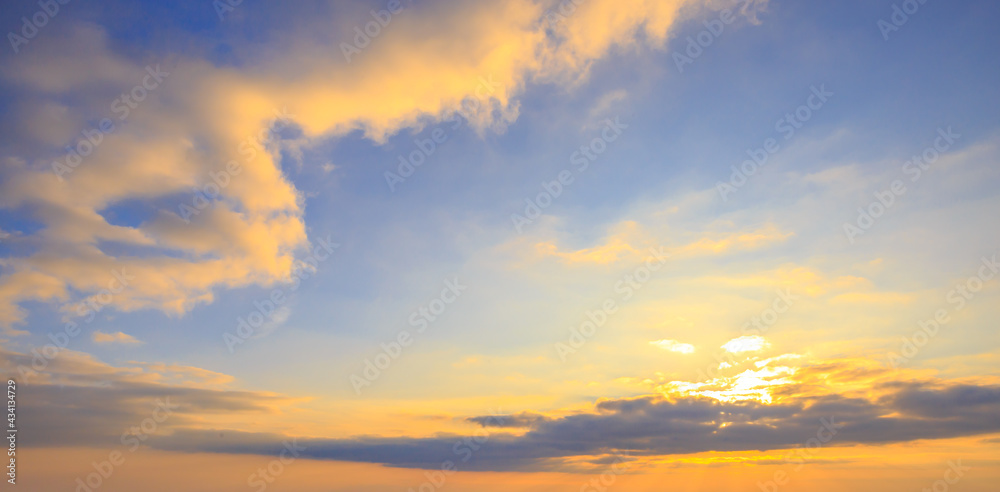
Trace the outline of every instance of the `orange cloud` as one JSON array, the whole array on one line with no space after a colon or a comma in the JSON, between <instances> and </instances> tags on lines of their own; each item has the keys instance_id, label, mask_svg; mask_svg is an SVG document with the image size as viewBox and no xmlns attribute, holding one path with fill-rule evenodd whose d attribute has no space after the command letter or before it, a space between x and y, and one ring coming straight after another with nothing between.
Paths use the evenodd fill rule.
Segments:
<instances>
[{"instance_id":1,"label":"orange cloud","mask_svg":"<svg viewBox=\"0 0 1000 492\"><path fill-rule=\"evenodd\" d=\"M92 340L96 343L104 344L109 343L132 344L139 344L144 343L137 339L120 331L115 333L106 333L98 331L94 331L92 335Z\"/></svg>"},{"instance_id":2,"label":"orange cloud","mask_svg":"<svg viewBox=\"0 0 1000 492\"><path fill-rule=\"evenodd\" d=\"M64 37L52 36L33 44L34 57L19 57L0 71L0 76L34 94L37 104L18 107L18 119L34 123L56 114L72 120L74 125L27 125L19 129L30 142L52 141L56 134L76 138L72 127L86 128L88 118L107 114L109 101L95 87L129 87L145 81L148 73L167 73L136 110L123 113L129 125L106 135L72 172L55 174L48 157L25 155L2 156L11 164L0 191L0 208L28 207L45 227L31 238L42 246L36 255L7 260L12 273L0 279L0 325L9 332L27 315L18 305L29 300L64 300L68 289L100 296L112 270L131 269L138 279L130 288L111 297L107 304L122 310L153 308L177 315L213 299L213 290L288 280L296 258L307 246L303 198L283 173L273 145L264 145L276 119L299 126L308 138L341 136L358 129L377 143L405 128L416 128L459 112L476 130L502 129L519 114L517 97L528 82L571 83L587 75L590 64L617 48L633 48L643 43L661 47L676 20L704 6L721 8L737 2L634 0L590 0L554 24L547 20L544 4L530 0L515 0L501 5L472 2L435 6L401 15L361 57L347 65L335 49L313 43L306 34L290 41L284 55L238 69L216 67L202 60L182 59L175 63L147 66L110 51L105 33L93 26L73 26ZM127 200L155 201L181 196L187 208L163 208L139 225L111 224L102 212ZM625 243L566 257L570 260L609 262L633 250ZM137 253L111 255L99 245L108 241L132 247ZM203 210L192 188L216 196ZM757 242L757 238L734 238L737 243Z\"/></svg>"}]
</instances>

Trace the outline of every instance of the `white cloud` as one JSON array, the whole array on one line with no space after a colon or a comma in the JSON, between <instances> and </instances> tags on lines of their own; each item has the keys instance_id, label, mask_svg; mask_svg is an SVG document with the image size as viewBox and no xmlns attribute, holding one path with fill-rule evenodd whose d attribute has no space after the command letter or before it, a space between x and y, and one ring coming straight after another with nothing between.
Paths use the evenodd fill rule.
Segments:
<instances>
[{"instance_id":1,"label":"white cloud","mask_svg":"<svg viewBox=\"0 0 1000 492\"><path fill-rule=\"evenodd\" d=\"M686 354L695 353L695 346L687 343L683 343L676 340L666 339L655 341L649 342L650 344L665 350L678 353Z\"/></svg>"},{"instance_id":2,"label":"white cloud","mask_svg":"<svg viewBox=\"0 0 1000 492\"><path fill-rule=\"evenodd\" d=\"M754 352L762 350L770 345L768 341L763 337L755 335L749 336L742 336L731 340L720 347L731 353Z\"/></svg>"}]
</instances>

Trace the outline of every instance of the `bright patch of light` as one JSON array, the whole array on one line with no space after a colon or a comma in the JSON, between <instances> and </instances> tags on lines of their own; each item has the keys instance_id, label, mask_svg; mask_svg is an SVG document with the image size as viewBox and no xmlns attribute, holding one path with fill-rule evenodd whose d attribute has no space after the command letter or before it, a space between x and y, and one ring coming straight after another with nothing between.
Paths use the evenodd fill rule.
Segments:
<instances>
[{"instance_id":1,"label":"bright patch of light","mask_svg":"<svg viewBox=\"0 0 1000 492\"><path fill-rule=\"evenodd\" d=\"M703 396L726 402L754 400L769 404L773 402L772 390L777 387L794 383L789 377L797 373L797 368L782 366L768 367L758 370L749 370L732 377L722 377L699 383L674 381L661 385L658 389L666 395L683 396Z\"/></svg>"},{"instance_id":2,"label":"bright patch of light","mask_svg":"<svg viewBox=\"0 0 1000 492\"><path fill-rule=\"evenodd\" d=\"M788 360L799 359L804 356L797 354L785 354L783 355L755 362L755 366L758 368L764 367L773 362L783 361ZM820 376L822 377L826 375Z\"/></svg>"},{"instance_id":3,"label":"bright patch of light","mask_svg":"<svg viewBox=\"0 0 1000 492\"><path fill-rule=\"evenodd\" d=\"M731 353L738 353L759 351L769 346L769 344L765 338L755 335L743 336L730 340L721 347Z\"/></svg>"},{"instance_id":4,"label":"bright patch of light","mask_svg":"<svg viewBox=\"0 0 1000 492\"><path fill-rule=\"evenodd\" d=\"M695 351L695 347L690 344L680 342L675 340L665 339L661 340L649 342L650 344L666 350L678 353L687 354L693 353Z\"/></svg>"}]
</instances>

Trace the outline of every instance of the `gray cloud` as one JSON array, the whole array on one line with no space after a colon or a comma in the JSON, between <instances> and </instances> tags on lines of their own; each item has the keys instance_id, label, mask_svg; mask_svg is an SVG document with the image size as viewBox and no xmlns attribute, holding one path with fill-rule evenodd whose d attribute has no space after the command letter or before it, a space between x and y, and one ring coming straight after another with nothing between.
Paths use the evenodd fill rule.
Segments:
<instances>
[{"instance_id":1,"label":"gray cloud","mask_svg":"<svg viewBox=\"0 0 1000 492\"><path fill-rule=\"evenodd\" d=\"M510 416L519 427L530 423L532 429L521 437L503 433L493 434L474 451L467 453L469 436L445 435L429 438L299 439L307 449L303 454L310 458L379 463L397 467L438 468L445 459L455 461L460 469L490 471L560 469L561 458L601 455L625 452L632 456L682 454L715 451L771 450L805 445L829 421L837 432L827 445L880 444L925 439L959 437L1000 431L1000 387L959 385L930 389L910 382L878 401L832 396L802 398L788 403L769 405L756 402L721 402L705 398L683 398L672 401L656 396L601 401L595 405L595 412L554 418L529 413ZM184 431L153 442L152 446L173 451L273 454L287 437L239 432L219 439L217 431ZM467 419L476 423L485 422L487 415Z\"/></svg>"},{"instance_id":2,"label":"gray cloud","mask_svg":"<svg viewBox=\"0 0 1000 492\"><path fill-rule=\"evenodd\" d=\"M784 449L806 445L821 432L837 431L825 446L876 444L1000 433L1000 386L949 383L938 380L881 383L871 386L880 396L869 399L832 394L813 396L790 396L792 388L784 388L787 397L772 405L754 401L725 402L703 397L679 397L668 399L658 394L597 401L591 411L557 417L531 412L500 416L471 416L464 420L480 427L468 435L445 434L422 438L394 437L361 437L345 439L296 439L307 458L376 463L397 467L434 469L449 459L461 470L504 471L577 470L567 458L592 457L596 465L610 455L624 453L630 456L686 454L710 451L738 451ZM40 383L22 385L19 395L22 433L25 446L113 446L119 443L122 433L151 415L158 399L169 398L177 409L144 444L159 449L182 452L275 455L294 437L223 429L192 429L195 416L223 412L269 412L289 400L271 394L162 384L141 379L135 370L114 368L84 356L67 355L53 361ZM8 373L25 355L0 350L1 365ZM513 435L507 429L527 431Z\"/></svg>"}]
</instances>

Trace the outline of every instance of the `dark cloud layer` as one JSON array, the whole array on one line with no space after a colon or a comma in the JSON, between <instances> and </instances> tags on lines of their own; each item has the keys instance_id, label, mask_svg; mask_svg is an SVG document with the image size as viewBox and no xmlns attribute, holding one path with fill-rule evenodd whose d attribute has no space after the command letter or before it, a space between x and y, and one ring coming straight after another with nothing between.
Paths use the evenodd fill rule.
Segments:
<instances>
[{"instance_id":1,"label":"dark cloud layer","mask_svg":"<svg viewBox=\"0 0 1000 492\"><path fill-rule=\"evenodd\" d=\"M947 438L1000 432L1000 387L959 385L930 389L913 382L876 401L835 396L804 398L786 403L770 405L756 402L721 402L706 398L682 398L673 401L657 396L600 401L593 412L557 418L521 414L505 417L522 426L527 415L533 423L531 430L522 436L480 433L478 438L452 435L418 439L400 438L322 439L297 440L308 449L302 453L310 458L379 463L399 467L438 468L445 459L458 463L460 469L497 471L545 469L564 458L578 456L597 456L626 451L631 456L685 454L709 451L765 450L820 445L882 444L923 439ZM153 446L177 451L270 454L281 448L284 437L241 433L221 439L216 431L187 431L155 442ZM478 423L497 417L481 416L468 419ZM503 423L489 428L503 428Z\"/></svg>"},{"instance_id":2,"label":"dark cloud layer","mask_svg":"<svg viewBox=\"0 0 1000 492\"><path fill-rule=\"evenodd\" d=\"M804 393L808 385L799 385L800 396L794 396L795 384L781 388L787 396L772 405L756 401L726 402L699 396L667 398L661 395L600 400L587 412L555 417L532 412L468 417L466 421L478 427L468 435L441 435L424 438L361 437L346 439L296 438L295 444L306 448L301 455L310 458L385 464L389 466L434 469L451 460L459 470L516 470L573 469L565 460L583 457L596 463L610 455L624 453L630 456L687 454L709 451L739 451L888 443L1000 433L1000 386L928 380L878 382L869 386L873 397ZM294 437L223 429L192 429L196 417L214 413L268 412L292 400L271 394L160 384L143 380L135 371L113 368L88 358L68 357L52 363L41 382L22 385L19 398L21 434L25 446L118 446L123 433L154 415L158 402L169 398L172 408L170 418L158 422L156 433L143 442L154 448L183 452L277 455ZM24 357L17 353L1 352L7 372Z\"/></svg>"}]
</instances>

